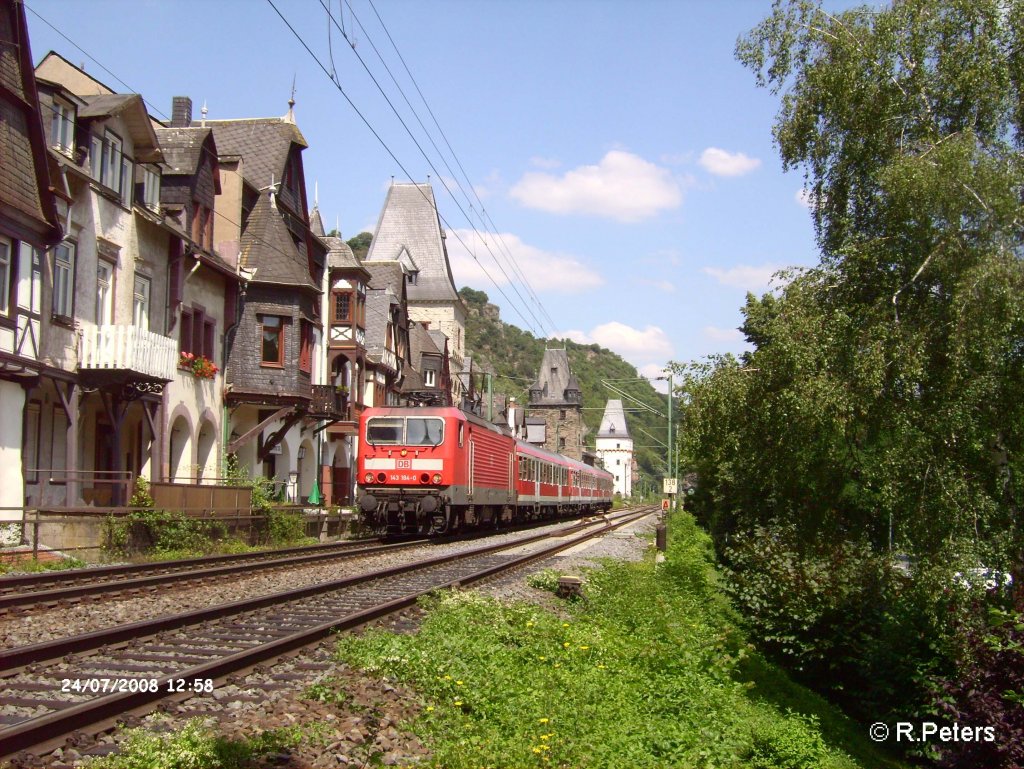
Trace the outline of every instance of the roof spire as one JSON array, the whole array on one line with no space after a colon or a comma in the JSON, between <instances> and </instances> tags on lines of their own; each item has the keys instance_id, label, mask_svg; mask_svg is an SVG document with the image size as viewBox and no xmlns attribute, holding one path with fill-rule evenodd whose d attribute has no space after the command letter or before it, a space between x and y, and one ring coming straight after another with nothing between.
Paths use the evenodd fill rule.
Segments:
<instances>
[{"instance_id":1,"label":"roof spire","mask_svg":"<svg viewBox=\"0 0 1024 769\"><path fill-rule=\"evenodd\" d=\"M205 99L204 100L203 105L201 109L202 118L201 122L201 126L205 129L206 117L208 113L207 103Z\"/></svg>"},{"instance_id":2,"label":"roof spire","mask_svg":"<svg viewBox=\"0 0 1024 769\"><path fill-rule=\"evenodd\" d=\"M295 99L296 87L296 75L293 74L293 81L290 98L288 102L289 107L288 112L284 121L295 124L294 107L296 103Z\"/></svg>"}]
</instances>

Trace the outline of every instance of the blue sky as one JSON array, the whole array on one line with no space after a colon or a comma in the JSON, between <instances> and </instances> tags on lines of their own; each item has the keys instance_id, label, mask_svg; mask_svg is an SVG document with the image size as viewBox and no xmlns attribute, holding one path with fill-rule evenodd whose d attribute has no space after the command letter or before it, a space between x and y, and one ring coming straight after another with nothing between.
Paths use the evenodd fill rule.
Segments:
<instances>
[{"instance_id":1,"label":"blue sky","mask_svg":"<svg viewBox=\"0 0 1024 769\"><path fill-rule=\"evenodd\" d=\"M763 292L774 269L817 261L809 212L800 198L801 172L783 173L770 134L778 104L733 57L735 41L769 12L769 3L738 0L539 1L416 0L272 0L366 118L365 123L266 0L45 0L27 0L31 41L36 62L52 48L116 90L140 92L157 118L169 114L173 95L191 96L196 120L205 101L211 119L284 115L295 78L296 119L310 145L303 157L311 200L316 182L319 206L328 229L338 222L345 238L374 227L390 180L431 180L450 235L447 240L456 282L485 291L502 309L502 319L543 336L550 334L608 346L647 374L656 375L668 360L687 361L712 353L743 350L739 311L747 291ZM361 55L422 148L421 153L356 56ZM403 98L380 59L403 87ZM81 46L79 51L45 22Z\"/></svg>"}]
</instances>

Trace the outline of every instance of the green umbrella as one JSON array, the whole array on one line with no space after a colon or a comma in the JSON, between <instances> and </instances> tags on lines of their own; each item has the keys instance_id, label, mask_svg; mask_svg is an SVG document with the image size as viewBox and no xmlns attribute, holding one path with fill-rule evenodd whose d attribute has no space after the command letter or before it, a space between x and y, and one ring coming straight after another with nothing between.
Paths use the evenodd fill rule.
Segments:
<instances>
[{"instance_id":1,"label":"green umbrella","mask_svg":"<svg viewBox=\"0 0 1024 769\"><path fill-rule=\"evenodd\" d=\"M311 504L319 505L323 500L322 496L320 492L317 479L316 481L315 479L309 496L307 501Z\"/></svg>"}]
</instances>

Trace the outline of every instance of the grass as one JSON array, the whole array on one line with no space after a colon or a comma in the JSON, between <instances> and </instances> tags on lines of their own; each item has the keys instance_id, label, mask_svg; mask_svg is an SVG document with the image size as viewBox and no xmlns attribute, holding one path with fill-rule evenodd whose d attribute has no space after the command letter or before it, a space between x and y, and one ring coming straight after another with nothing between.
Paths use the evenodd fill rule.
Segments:
<instances>
[{"instance_id":1,"label":"grass","mask_svg":"<svg viewBox=\"0 0 1024 769\"><path fill-rule=\"evenodd\" d=\"M38 573L50 571L77 569L87 566L86 562L80 559L68 556L55 560L44 560L30 559L20 560L13 563L0 563L0 574L13 573Z\"/></svg>"},{"instance_id":2,"label":"grass","mask_svg":"<svg viewBox=\"0 0 1024 769\"><path fill-rule=\"evenodd\" d=\"M505 604L474 593L445 594L428 600L429 612L417 635L394 635L380 630L339 640L339 657L365 670L410 684L424 697L421 715L411 727L431 749L433 765L447 767L623 767L750 767L754 769L836 769L901 766L876 750L863 729L761 659L745 640L733 611L719 588L708 539L686 514L677 514L670 523L670 546L665 563L609 563L588 575L587 600L566 605L567 620L527 603Z\"/></svg>"}]
</instances>

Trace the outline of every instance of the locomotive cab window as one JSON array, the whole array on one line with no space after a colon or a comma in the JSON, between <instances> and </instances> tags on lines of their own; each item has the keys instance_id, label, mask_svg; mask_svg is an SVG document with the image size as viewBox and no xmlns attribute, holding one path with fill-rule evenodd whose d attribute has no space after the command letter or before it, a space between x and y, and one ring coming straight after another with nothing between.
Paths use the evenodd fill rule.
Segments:
<instances>
[{"instance_id":1,"label":"locomotive cab window","mask_svg":"<svg viewBox=\"0 0 1024 769\"><path fill-rule=\"evenodd\" d=\"M443 438L443 420L436 418L417 418L409 417L407 421L405 445L428 446L441 445Z\"/></svg>"},{"instance_id":2,"label":"locomotive cab window","mask_svg":"<svg viewBox=\"0 0 1024 769\"><path fill-rule=\"evenodd\" d=\"M402 443L403 433L403 419L397 418L378 417L370 419L367 424L367 442L372 445L396 445Z\"/></svg>"}]
</instances>

